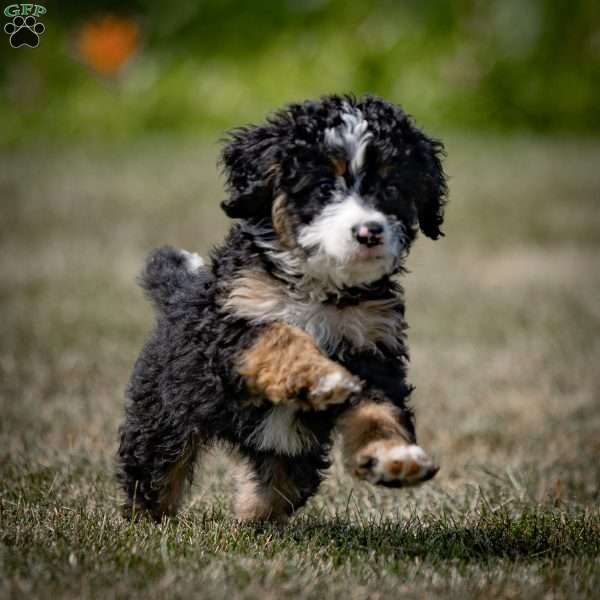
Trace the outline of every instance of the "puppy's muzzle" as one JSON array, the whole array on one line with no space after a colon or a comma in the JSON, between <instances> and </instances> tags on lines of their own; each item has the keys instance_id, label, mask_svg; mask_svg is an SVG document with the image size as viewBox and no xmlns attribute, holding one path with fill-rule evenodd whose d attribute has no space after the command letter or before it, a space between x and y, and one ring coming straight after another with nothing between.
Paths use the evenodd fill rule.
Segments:
<instances>
[{"instance_id":1,"label":"puppy's muzzle","mask_svg":"<svg viewBox=\"0 0 600 600\"><path fill-rule=\"evenodd\" d=\"M368 247L373 247L382 244L384 240L384 227L380 223L373 221L369 221L352 227L352 232L355 238L359 242L357 243L365 245Z\"/></svg>"}]
</instances>

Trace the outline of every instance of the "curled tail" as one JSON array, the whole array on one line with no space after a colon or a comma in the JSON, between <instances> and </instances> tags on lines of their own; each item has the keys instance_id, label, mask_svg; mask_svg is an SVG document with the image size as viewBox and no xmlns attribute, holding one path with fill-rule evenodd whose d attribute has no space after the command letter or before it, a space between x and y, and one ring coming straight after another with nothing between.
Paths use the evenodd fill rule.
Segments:
<instances>
[{"instance_id":1,"label":"curled tail","mask_svg":"<svg viewBox=\"0 0 600 600\"><path fill-rule=\"evenodd\" d=\"M145 267L140 277L140 284L157 309L163 313L167 312L169 307L175 303L189 284L210 277L210 272L199 255L168 246L164 246L151 252L146 261Z\"/></svg>"}]
</instances>

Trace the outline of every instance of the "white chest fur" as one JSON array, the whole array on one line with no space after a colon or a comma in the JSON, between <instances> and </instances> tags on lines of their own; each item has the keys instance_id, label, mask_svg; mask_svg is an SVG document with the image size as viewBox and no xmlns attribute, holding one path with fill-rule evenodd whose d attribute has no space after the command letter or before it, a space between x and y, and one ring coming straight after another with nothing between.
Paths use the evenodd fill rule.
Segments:
<instances>
[{"instance_id":1,"label":"white chest fur","mask_svg":"<svg viewBox=\"0 0 600 600\"><path fill-rule=\"evenodd\" d=\"M225 304L226 309L236 315L257 324L282 321L300 328L313 337L317 345L327 354L335 353L344 339L355 349L376 350L376 343L382 343L392 350L400 345L403 328L402 318L397 309L401 299L370 300L354 305L340 308L332 304L309 300L293 293L264 273L248 272L236 279Z\"/></svg>"},{"instance_id":2,"label":"white chest fur","mask_svg":"<svg viewBox=\"0 0 600 600\"><path fill-rule=\"evenodd\" d=\"M311 449L318 443L312 432L301 424L297 417L296 410L292 407L284 405L277 405L272 408L249 437L247 442L262 451L273 451L277 453L292 456L297 456Z\"/></svg>"},{"instance_id":3,"label":"white chest fur","mask_svg":"<svg viewBox=\"0 0 600 600\"><path fill-rule=\"evenodd\" d=\"M261 272L247 271L234 280L224 305L225 310L254 324L284 322L297 327L310 334L322 351L330 355L336 353L344 340L356 349L376 350L376 344L382 343L392 350L401 344L403 322L398 307L400 299L366 301L359 304L340 308L334 305L307 299L293 293L282 284ZM294 408L283 405L275 405L268 413L246 441L259 450L270 451L290 456L300 455L314 446L317 442L314 434L300 423Z\"/></svg>"}]
</instances>

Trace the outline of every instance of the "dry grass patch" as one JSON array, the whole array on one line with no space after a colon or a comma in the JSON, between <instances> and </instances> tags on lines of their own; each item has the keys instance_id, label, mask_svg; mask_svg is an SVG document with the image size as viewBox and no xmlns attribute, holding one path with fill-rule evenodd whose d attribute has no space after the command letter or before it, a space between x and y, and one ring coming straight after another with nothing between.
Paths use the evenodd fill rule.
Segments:
<instances>
[{"instance_id":1,"label":"dry grass patch","mask_svg":"<svg viewBox=\"0 0 600 600\"><path fill-rule=\"evenodd\" d=\"M276 598L286 594L303 598L476 597L548 596L554 598L592 598L600 584L600 491L600 370L600 223L598 215L600 143L588 141L457 139L448 144L452 192L444 241L420 240L408 264L412 272L406 278L415 400L421 444L435 453L443 466L435 481L417 490L394 492L354 483L337 461L321 491L287 529L239 527L231 517L231 463L218 451L201 467L194 491L180 518L156 525L120 521L112 465L124 389L134 358L151 324L151 311L133 282L146 252L154 245L169 243L204 252L224 234L227 224L217 208L222 192L214 165L214 149L159 140L119 149L24 150L0 157L0 308L0 593L7 597L143 597Z\"/></svg>"}]
</instances>

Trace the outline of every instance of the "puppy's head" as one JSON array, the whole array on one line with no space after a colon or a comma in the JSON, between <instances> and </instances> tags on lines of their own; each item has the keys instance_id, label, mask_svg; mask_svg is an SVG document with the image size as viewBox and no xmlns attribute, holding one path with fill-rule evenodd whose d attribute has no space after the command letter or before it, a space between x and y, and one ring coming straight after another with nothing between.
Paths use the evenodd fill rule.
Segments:
<instances>
[{"instance_id":1,"label":"puppy's head","mask_svg":"<svg viewBox=\"0 0 600 600\"><path fill-rule=\"evenodd\" d=\"M369 95L361 98L330 96L317 101L291 105L270 117L265 125L242 128L232 131L222 155L230 196L221 205L228 216L268 225L276 232L281 248L303 255L303 273L341 287L368 284L396 271L420 227L423 233L434 240L440 236L447 189L440 158L443 152L443 144L426 136L399 107Z\"/></svg>"}]
</instances>

